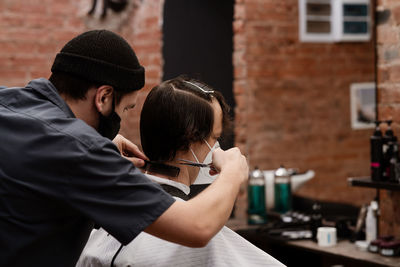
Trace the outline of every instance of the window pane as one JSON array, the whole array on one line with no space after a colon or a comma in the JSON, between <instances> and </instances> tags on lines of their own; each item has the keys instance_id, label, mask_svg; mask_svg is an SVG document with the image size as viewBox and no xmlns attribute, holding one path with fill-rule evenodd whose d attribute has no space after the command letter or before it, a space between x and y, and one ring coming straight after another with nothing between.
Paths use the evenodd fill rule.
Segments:
<instances>
[{"instance_id":1,"label":"window pane","mask_svg":"<svg viewBox=\"0 0 400 267\"><path fill-rule=\"evenodd\" d=\"M307 15L330 15L331 13L331 5L329 4L321 4L311 3L307 3Z\"/></svg>"},{"instance_id":2,"label":"window pane","mask_svg":"<svg viewBox=\"0 0 400 267\"><path fill-rule=\"evenodd\" d=\"M344 4L343 7L343 12L344 16L367 16L368 14L368 5L362 4Z\"/></svg>"},{"instance_id":3,"label":"window pane","mask_svg":"<svg viewBox=\"0 0 400 267\"><path fill-rule=\"evenodd\" d=\"M347 21L345 22L344 23L344 33L353 34L363 34L368 33L368 24L367 22L351 21Z\"/></svg>"},{"instance_id":4,"label":"window pane","mask_svg":"<svg viewBox=\"0 0 400 267\"><path fill-rule=\"evenodd\" d=\"M330 21L307 21L307 32L310 33L330 33L331 31Z\"/></svg>"}]
</instances>

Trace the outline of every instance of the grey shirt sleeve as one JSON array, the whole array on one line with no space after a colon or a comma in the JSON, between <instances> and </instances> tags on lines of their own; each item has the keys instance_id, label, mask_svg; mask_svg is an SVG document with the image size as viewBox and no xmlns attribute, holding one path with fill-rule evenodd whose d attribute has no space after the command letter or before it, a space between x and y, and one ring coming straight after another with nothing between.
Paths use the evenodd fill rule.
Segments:
<instances>
[{"instance_id":1,"label":"grey shirt sleeve","mask_svg":"<svg viewBox=\"0 0 400 267\"><path fill-rule=\"evenodd\" d=\"M172 205L175 200L170 195L163 191L159 185L151 181L136 168L135 168L131 162L121 157L116 147L110 142L105 142L103 145L90 148L87 153L82 155L78 158L75 166L71 166L70 173L66 190L67 201L72 207L92 220L111 234L123 244L127 244Z\"/></svg>"}]
</instances>

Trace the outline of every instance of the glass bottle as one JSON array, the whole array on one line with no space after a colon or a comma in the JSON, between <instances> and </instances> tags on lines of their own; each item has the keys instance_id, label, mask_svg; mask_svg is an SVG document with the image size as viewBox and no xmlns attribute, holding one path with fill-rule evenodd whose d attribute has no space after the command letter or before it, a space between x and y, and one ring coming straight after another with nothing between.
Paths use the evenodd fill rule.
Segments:
<instances>
[{"instance_id":1,"label":"glass bottle","mask_svg":"<svg viewBox=\"0 0 400 267\"><path fill-rule=\"evenodd\" d=\"M265 186L265 178L263 172L256 167L252 172L251 171L249 176L248 191L248 224L262 224L266 223L266 209Z\"/></svg>"},{"instance_id":2,"label":"glass bottle","mask_svg":"<svg viewBox=\"0 0 400 267\"><path fill-rule=\"evenodd\" d=\"M291 173L286 169L282 166L276 170L274 176L274 193L275 211L280 213L282 214L287 212L291 210L292 206L291 182Z\"/></svg>"}]
</instances>

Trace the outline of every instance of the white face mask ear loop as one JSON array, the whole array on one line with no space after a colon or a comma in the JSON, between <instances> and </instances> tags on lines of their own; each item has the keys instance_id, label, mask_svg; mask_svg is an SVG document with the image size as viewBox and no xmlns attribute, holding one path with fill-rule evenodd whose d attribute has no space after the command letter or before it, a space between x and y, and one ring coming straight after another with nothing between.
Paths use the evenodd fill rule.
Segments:
<instances>
[{"instance_id":1,"label":"white face mask ear loop","mask_svg":"<svg viewBox=\"0 0 400 267\"><path fill-rule=\"evenodd\" d=\"M206 143L210 150L211 152L212 150L212 148L209 144L205 139L203 139L205 143Z\"/></svg>"},{"instance_id":2,"label":"white face mask ear loop","mask_svg":"<svg viewBox=\"0 0 400 267\"><path fill-rule=\"evenodd\" d=\"M197 157L191 148L190 149L190 150L197 163L200 163Z\"/></svg>"}]
</instances>

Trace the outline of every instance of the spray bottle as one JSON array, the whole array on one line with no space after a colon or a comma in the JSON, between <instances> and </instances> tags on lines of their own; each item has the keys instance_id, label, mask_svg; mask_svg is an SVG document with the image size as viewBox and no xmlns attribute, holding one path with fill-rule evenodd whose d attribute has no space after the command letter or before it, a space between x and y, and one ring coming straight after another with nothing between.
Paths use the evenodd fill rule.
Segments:
<instances>
[{"instance_id":1,"label":"spray bottle","mask_svg":"<svg viewBox=\"0 0 400 267\"><path fill-rule=\"evenodd\" d=\"M284 168L283 164L274 173L274 200L275 206L274 211L282 214L286 213L292 209L292 203L291 180L291 172Z\"/></svg>"},{"instance_id":2,"label":"spray bottle","mask_svg":"<svg viewBox=\"0 0 400 267\"><path fill-rule=\"evenodd\" d=\"M256 167L249 175L248 194L248 224L262 224L266 223L266 209L265 186L265 178L263 172Z\"/></svg>"},{"instance_id":3,"label":"spray bottle","mask_svg":"<svg viewBox=\"0 0 400 267\"><path fill-rule=\"evenodd\" d=\"M367 243L369 243L374 240L377 239L377 221L378 205L377 201L373 200L369 206L368 209L366 219L366 239Z\"/></svg>"},{"instance_id":4,"label":"spray bottle","mask_svg":"<svg viewBox=\"0 0 400 267\"><path fill-rule=\"evenodd\" d=\"M379 121L375 121L376 126L375 130L373 134L370 138L371 156L371 179L374 181L381 181L383 172L382 166L383 158L383 147L382 149L383 142L382 137L382 133L379 126L381 122Z\"/></svg>"},{"instance_id":5,"label":"spray bottle","mask_svg":"<svg viewBox=\"0 0 400 267\"><path fill-rule=\"evenodd\" d=\"M385 132L384 136L382 138L382 146L383 154L382 169L383 173L382 176L382 180L385 181L389 180L391 175L390 170L390 162L392 159L397 141L397 137L395 136L391 127L392 120L389 120L385 121L388 125L388 127Z\"/></svg>"},{"instance_id":6,"label":"spray bottle","mask_svg":"<svg viewBox=\"0 0 400 267\"><path fill-rule=\"evenodd\" d=\"M390 182L399 183L400 175L399 148L398 142L396 141L393 145L393 149L391 158L389 164L389 180Z\"/></svg>"}]
</instances>

